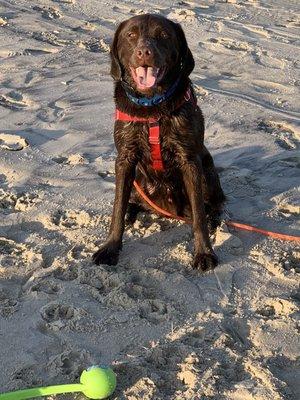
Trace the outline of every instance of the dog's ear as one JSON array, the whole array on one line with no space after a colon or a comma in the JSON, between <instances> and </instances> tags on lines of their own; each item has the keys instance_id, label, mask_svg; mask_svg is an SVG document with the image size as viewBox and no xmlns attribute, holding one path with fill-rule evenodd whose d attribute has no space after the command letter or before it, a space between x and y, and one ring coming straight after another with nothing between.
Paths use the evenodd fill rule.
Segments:
<instances>
[{"instance_id":1,"label":"dog's ear","mask_svg":"<svg viewBox=\"0 0 300 400\"><path fill-rule=\"evenodd\" d=\"M180 54L182 66L182 71L183 75L188 76L189 76L192 71L193 71L195 64L193 56L190 49L189 49L185 35L183 30L180 24L176 23L173 23L174 25L178 40L180 44Z\"/></svg>"},{"instance_id":2,"label":"dog's ear","mask_svg":"<svg viewBox=\"0 0 300 400\"><path fill-rule=\"evenodd\" d=\"M122 66L119 59L118 54L118 43L119 35L124 25L123 21L118 27L115 33L112 45L111 46L110 52L111 60L111 68L110 73L113 79L117 81L121 80L122 76Z\"/></svg>"}]
</instances>

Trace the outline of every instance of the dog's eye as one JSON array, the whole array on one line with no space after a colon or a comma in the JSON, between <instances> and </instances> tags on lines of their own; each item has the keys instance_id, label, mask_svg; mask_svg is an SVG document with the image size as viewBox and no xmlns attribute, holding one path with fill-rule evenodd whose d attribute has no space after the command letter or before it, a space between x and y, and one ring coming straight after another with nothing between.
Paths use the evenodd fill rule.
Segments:
<instances>
[{"instance_id":1,"label":"dog's eye","mask_svg":"<svg viewBox=\"0 0 300 400\"><path fill-rule=\"evenodd\" d=\"M162 32L160 34L161 38L166 39L168 38L168 34L164 31L160 31Z\"/></svg>"},{"instance_id":2,"label":"dog's eye","mask_svg":"<svg viewBox=\"0 0 300 400\"><path fill-rule=\"evenodd\" d=\"M127 37L132 39L133 38L134 38L138 35L134 32L131 31L127 32Z\"/></svg>"}]
</instances>

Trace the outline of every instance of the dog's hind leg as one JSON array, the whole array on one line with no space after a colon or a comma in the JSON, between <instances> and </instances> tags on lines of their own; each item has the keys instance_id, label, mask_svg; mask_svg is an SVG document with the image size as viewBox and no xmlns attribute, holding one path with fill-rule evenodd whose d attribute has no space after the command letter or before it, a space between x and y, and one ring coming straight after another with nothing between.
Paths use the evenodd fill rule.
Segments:
<instances>
[{"instance_id":1,"label":"dog's hind leg","mask_svg":"<svg viewBox=\"0 0 300 400\"><path fill-rule=\"evenodd\" d=\"M211 155L204 145L203 152L201 156L202 166L204 176L204 180L205 200L209 203L211 207L216 208L221 208L225 200L226 199L220 183L219 177L214 164L213 159Z\"/></svg>"},{"instance_id":2,"label":"dog's hind leg","mask_svg":"<svg viewBox=\"0 0 300 400\"><path fill-rule=\"evenodd\" d=\"M201 157L203 172L202 186L204 195L205 203L205 207L209 229L210 233L213 233L220 224L223 205L226 199L220 183L219 177L214 164L213 159L211 155L204 145L204 150Z\"/></svg>"}]
</instances>

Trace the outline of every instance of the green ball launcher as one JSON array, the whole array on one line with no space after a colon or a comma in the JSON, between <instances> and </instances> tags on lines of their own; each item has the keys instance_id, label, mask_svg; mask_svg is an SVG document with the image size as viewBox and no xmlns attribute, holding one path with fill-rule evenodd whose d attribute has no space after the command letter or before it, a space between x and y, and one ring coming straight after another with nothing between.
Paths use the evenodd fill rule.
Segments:
<instances>
[{"instance_id":1,"label":"green ball launcher","mask_svg":"<svg viewBox=\"0 0 300 400\"><path fill-rule=\"evenodd\" d=\"M81 392L89 399L99 400L104 399L111 395L114 391L116 387L116 376L111 368L102 366L95 366L83 371L80 377L80 384L69 384L27 389L0 394L0 400L18 400L29 399L42 396L46 396L58 394L64 394L68 393Z\"/></svg>"}]
</instances>

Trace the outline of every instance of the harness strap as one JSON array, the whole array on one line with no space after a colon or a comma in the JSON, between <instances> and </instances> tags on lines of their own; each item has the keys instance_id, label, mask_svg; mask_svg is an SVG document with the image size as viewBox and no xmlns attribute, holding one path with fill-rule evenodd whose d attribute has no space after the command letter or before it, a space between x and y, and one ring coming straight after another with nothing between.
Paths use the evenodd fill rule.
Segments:
<instances>
[{"instance_id":1,"label":"harness strap","mask_svg":"<svg viewBox=\"0 0 300 400\"><path fill-rule=\"evenodd\" d=\"M164 169L161 152L160 139L160 131L159 120L157 120L157 121L149 123L149 141L151 150L152 166L154 170L163 171Z\"/></svg>"},{"instance_id":2,"label":"harness strap","mask_svg":"<svg viewBox=\"0 0 300 400\"><path fill-rule=\"evenodd\" d=\"M116 114L115 119L127 122L147 122L149 125L149 136L148 136L150 147L152 163L152 167L154 170L163 171L164 169L161 152L160 139L160 132L159 119L153 118L143 118L132 116L121 111L116 108Z\"/></svg>"},{"instance_id":3,"label":"harness strap","mask_svg":"<svg viewBox=\"0 0 300 400\"><path fill-rule=\"evenodd\" d=\"M116 110L115 115L115 119L127 122L149 122L149 123L158 121L158 119L156 118L143 118L129 115L117 109Z\"/></svg>"},{"instance_id":4,"label":"harness strap","mask_svg":"<svg viewBox=\"0 0 300 400\"><path fill-rule=\"evenodd\" d=\"M152 169L159 171L163 171L164 167L162 158L160 140L160 126L159 122L160 118L143 118L129 115L117 109L116 110L115 119L127 122L147 122L149 126L149 134L148 136L150 147L152 163ZM182 102L187 102L191 101L196 108L197 104L197 100L190 86L189 86L184 96L184 101Z\"/></svg>"}]
</instances>

